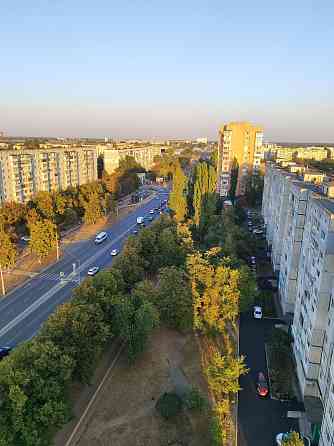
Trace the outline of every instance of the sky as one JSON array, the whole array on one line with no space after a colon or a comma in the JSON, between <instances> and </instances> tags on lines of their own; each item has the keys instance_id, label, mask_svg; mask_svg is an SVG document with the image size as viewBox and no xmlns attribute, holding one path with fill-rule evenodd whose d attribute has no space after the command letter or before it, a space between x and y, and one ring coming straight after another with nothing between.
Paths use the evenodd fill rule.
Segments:
<instances>
[{"instance_id":1,"label":"sky","mask_svg":"<svg viewBox=\"0 0 334 446\"><path fill-rule=\"evenodd\" d=\"M334 2L330 0L259 1L191 0L166 1L62 0L14 0L0 3L0 129L8 135L134 138L193 138L205 136L215 140L220 125L228 121L247 120L264 127L266 141L334 142Z\"/></svg>"}]
</instances>

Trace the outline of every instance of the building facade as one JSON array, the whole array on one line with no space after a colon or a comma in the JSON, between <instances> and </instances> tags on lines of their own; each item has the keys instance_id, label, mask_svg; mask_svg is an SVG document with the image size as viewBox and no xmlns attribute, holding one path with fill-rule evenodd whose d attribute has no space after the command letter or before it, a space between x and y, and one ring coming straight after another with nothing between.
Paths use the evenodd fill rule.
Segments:
<instances>
[{"instance_id":1,"label":"building facade","mask_svg":"<svg viewBox=\"0 0 334 446\"><path fill-rule=\"evenodd\" d=\"M120 148L115 147L107 145L104 149L103 153L104 159L104 170L110 174L114 172L119 166L120 161L128 156L133 157L136 161L139 164L147 170L151 169L154 163L155 156L160 156L167 151L167 147L163 146L155 145L136 146Z\"/></svg>"},{"instance_id":2,"label":"building facade","mask_svg":"<svg viewBox=\"0 0 334 446\"><path fill-rule=\"evenodd\" d=\"M231 188L231 173L236 164L238 168L238 173L236 189L236 196L245 195L247 182L250 175L259 171L261 161L264 157L264 152L262 147L263 141L263 131L262 127L255 127L247 122L233 122L224 125L219 129L218 152L217 175L218 179L217 184L217 191L221 197L227 196Z\"/></svg>"},{"instance_id":3,"label":"building facade","mask_svg":"<svg viewBox=\"0 0 334 446\"><path fill-rule=\"evenodd\" d=\"M17 150L0 150L0 201L8 201L25 202L31 199L36 192L40 191L52 191L63 190L71 186L76 186L97 180L97 161L96 150L93 148L70 148L68 149L56 148L49 149L27 150L23 149Z\"/></svg>"},{"instance_id":4,"label":"building facade","mask_svg":"<svg viewBox=\"0 0 334 446\"><path fill-rule=\"evenodd\" d=\"M266 225L267 240L272 250L272 264L278 266L279 276L278 296L283 313L293 313L291 331L293 338L292 347L298 381L302 396L316 398L323 410L319 446L334 446L334 271L334 181L324 179L321 185L303 181L303 177L285 171L272 163L267 163L263 195L262 212ZM282 213L282 202L286 208ZM277 248L281 238L281 249ZM280 227L285 227L282 233Z\"/></svg>"}]
</instances>

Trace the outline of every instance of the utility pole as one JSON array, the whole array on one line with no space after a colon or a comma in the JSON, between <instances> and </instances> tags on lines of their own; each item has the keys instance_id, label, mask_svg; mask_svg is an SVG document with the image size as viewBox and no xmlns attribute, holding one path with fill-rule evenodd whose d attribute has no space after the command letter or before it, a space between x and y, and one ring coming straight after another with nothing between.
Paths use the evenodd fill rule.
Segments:
<instances>
[{"instance_id":1,"label":"utility pole","mask_svg":"<svg viewBox=\"0 0 334 446\"><path fill-rule=\"evenodd\" d=\"M0 271L1 281L2 291L3 297L6 293L5 288L4 278L3 275L3 271L1 263L0 266Z\"/></svg>"},{"instance_id":2,"label":"utility pole","mask_svg":"<svg viewBox=\"0 0 334 446\"><path fill-rule=\"evenodd\" d=\"M57 262L59 259L59 250L58 239L58 235L56 231L56 252Z\"/></svg>"}]
</instances>

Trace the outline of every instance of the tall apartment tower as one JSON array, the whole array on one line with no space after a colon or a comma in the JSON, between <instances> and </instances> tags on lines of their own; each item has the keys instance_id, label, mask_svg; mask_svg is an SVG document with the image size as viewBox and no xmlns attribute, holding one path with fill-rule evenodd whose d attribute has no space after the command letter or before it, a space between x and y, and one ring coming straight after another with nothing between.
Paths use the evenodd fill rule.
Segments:
<instances>
[{"instance_id":1,"label":"tall apartment tower","mask_svg":"<svg viewBox=\"0 0 334 446\"><path fill-rule=\"evenodd\" d=\"M236 191L236 196L245 195L247 180L251 174L258 172L260 165L260 159L263 154L262 146L263 140L263 128L253 126L247 122L232 122L223 126L219 129L217 177L218 175L217 190L220 196L227 196L231 187L231 172L235 160L237 161L238 167L238 175Z\"/></svg>"}]
</instances>

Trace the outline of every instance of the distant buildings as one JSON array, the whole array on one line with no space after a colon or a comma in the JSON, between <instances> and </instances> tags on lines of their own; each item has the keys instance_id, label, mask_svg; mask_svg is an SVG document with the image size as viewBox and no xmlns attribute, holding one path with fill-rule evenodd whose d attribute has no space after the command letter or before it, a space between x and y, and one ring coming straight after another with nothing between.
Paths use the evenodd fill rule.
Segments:
<instances>
[{"instance_id":1,"label":"distant buildings","mask_svg":"<svg viewBox=\"0 0 334 446\"><path fill-rule=\"evenodd\" d=\"M86 148L82 147L58 148L54 147L52 148L45 148L28 150L23 148L16 150L0 150L0 202L7 201L25 202L32 198L35 193L39 191L52 191L63 190L71 186L76 186L90 182L97 179L97 156L95 147Z\"/></svg>"},{"instance_id":2,"label":"distant buildings","mask_svg":"<svg viewBox=\"0 0 334 446\"><path fill-rule=\"evenodd\" d=\"M217 190L220 196L227 196L231 187L231 171L236 160L238 167L238 174L236 191L236 195L244 195L246 191L246 186L249 176L259 171L261 162L264 158L263 137L263 131L262 127L256 127L247 122L232 122L222 126L219 130L218 153L218 175Z\"/></svg>"},{"instance_id":3,"label":"distant buildings","mask_svg":"<svg viewBox=\"0 0 334 446\"><path fill-rule=\"evenodd\" d=\"M104 170L110 174L114 172L119 166L120 161L128 156L132 157L143 167L147 170L151 169L154 163L155 156L161 156L168 148L164 146L154 145L135 146L137 145L119 147L111 146L106 145L103 149L104 163Z\"/></svg>"}]
</instances>

